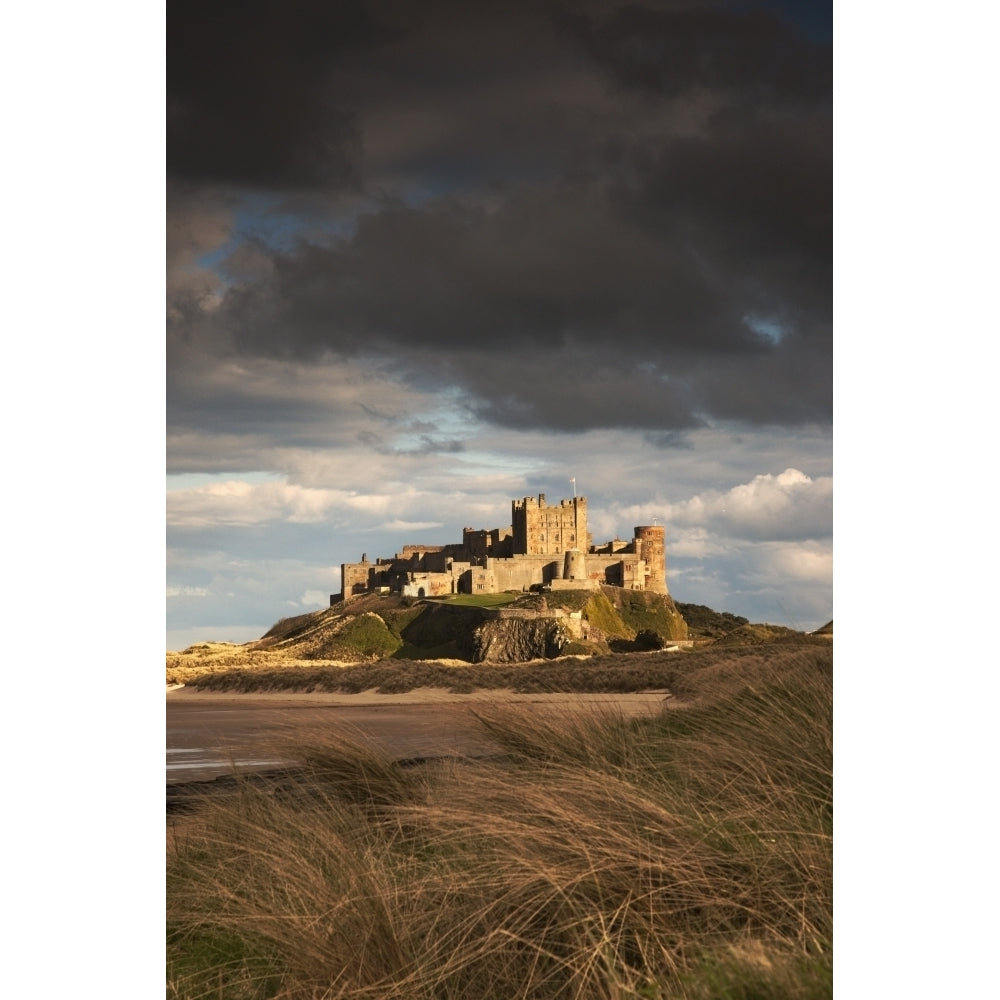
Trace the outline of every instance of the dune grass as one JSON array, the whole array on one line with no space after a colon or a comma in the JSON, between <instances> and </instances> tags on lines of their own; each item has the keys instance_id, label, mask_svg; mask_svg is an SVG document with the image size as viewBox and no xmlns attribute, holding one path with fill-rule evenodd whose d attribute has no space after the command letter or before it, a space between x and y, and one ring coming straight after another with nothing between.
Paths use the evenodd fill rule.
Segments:
<instances>
[{"instance_id":1,"label":"dune grass","mask_svg":"<svg viewBox=\"0 0 1000 1000\"><path fill-rule=\"evenodd\" d=\"M425 1000L679 997L695 1000L815 1000L832 996L831 650L804 648L709 662L685 675L672 705L657 717L630 721L610 712L548 713L501 705L480 711L479 722L504 755L493 760L451 760L403 768L362 739L298 732L279 751L300 767L271 786L245 781L237 794L213 797L172 832L168 854L168 998L417 998Z\"/></svg>"},{"instance_id":2,"label":"dune grass","mask_svg":"<svg viewBox=\"0 0 1000 1000\"><path fill-rule=\"evenodd\" d=\"M479 690L511 690L523 693L564 692L626 692L669 688L676 693L684 688L684 677L695 675L717 663L741 662L741 671L752 670L753 662L768 662L780 644L774 646L712 647L680 653L663 650L644 653L586 655L585 659L572 656L515 664L443 662L394 658L359 664L330 664L319 662L289 661L281 664L255 663L249 668L226 661L214 665L214 670L186 675L168 672L168 682L182 681L196 690L253 693L280 691L318 691L353 693L374 690L384 693L402 693L426 686L464 693ZM788 649L818 650L820 656L829 654L829 641L801 636Z\"/></svg>"}]
</instances>

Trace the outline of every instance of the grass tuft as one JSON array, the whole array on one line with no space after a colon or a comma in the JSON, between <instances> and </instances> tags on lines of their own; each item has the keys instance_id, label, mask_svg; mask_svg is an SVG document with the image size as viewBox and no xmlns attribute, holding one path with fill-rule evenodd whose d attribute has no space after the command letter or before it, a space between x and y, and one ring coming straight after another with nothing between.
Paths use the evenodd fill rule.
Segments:
<instances>
[{"instance_id":1,"label":"grass tuft","mask_svg":"<svg viewBox=\"0 0 1000 1000\"><path fill-rule=\"evenodd\" d=\"M168 996L176 998L416 998L422 1000L686 998L692 1000L817 1000L831 996L832 931L831 649L827 647L689 659L675 677L677 695L659 716L631 721L609 712L559 716L534 706L495 708L479 713L480 726L505 752L499 760L453 760L422 767L400 767L369 742L319 731L289 733L282 757L294 750L298 768L272 783L238 782L235 794L213 797L178 821L168 852Z\"/></svg>"}]
</instances>

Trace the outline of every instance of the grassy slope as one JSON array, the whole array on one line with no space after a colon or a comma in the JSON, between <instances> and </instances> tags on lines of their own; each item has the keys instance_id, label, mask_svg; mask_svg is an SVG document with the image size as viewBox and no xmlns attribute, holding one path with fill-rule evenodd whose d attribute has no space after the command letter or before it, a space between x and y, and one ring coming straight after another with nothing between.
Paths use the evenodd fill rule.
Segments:
<instances>
[{"instance_id":1,"label":"grassy slope","mask_svg":"<svg viewBox=\"0 0 1000 1000\"><path fill-rule=\"evenodd\" d=\"M741 646L764 645L776 642L796 642L801 640L803 634L787 627L764 624L745 624L716 640L716 645L725 646Z\"/></svg>"},{"instance_id":2,"label":"grassy slope","mask_svg":"<svg viewBox=\"0 0 1000 1000\"><path fill-rule=\"evenodd\" d=\"M619 588L602 587L601 593L612 605L628 631L625 638L632 639L638 632L649 631L657 633L666 641L688 639L688 629L686 623L671 599L650 593L623 590Z\"/></svg>"},{"instance_id":3,"label":"grassy slope","mask_svg":"<svg viewBox=\"0 0 1000 1000\"><path fill-rule=\"evenodd\" d=\"M396 998L400 1000L554 1000L579 996L601 1000L825 1000L832 995L832 820L831 816L832 648L828 642L712 651L674 657L676 701L687 707L629 723L617 715L561 716L499 707L481 716L482 726L507 752L507 761L401 769L365 743L320 732L298 733L284 750L304 768L277 793L248 783L236 797L212 800L173 835L168 853L168 997Z\"/></svg>"},{"instance_id":4,"label":"grassy slope","mask_svg":"<svg viewBox=\"0 0 1000 1000\"><path fill-rule=\"evenodd\" d=\"M569 654L602 654L633 651L636 633L653 630L667 641L686 637L686 625L668 598L605 587L598 591L564 591L548 594L461 595L451 599L415 602L394 596L369 596L277 622L260 640L240 646L207 642L167 656L167 684L192 683L201 677L222 673L314 667L327 669L353 663L392 658L404 660L471 660L469 640L485 609L503 605L538 610L546 608L582 612L591 627L591 641L575 641L564 651Z\"/></svg>"},{"instance_id":5,"label":"grassy slope","mask_svg":"<svg viewBox=\"0 0 1000 1000\"><path fill-rule=\"evenodd\" d=\"M688 625L689 633L692 638L718 638L727 634L742 625L748 624L748 619L725 612L717 612L707 606L685 603L677 603L677 608Z\"/></svg>"}]
</instances>

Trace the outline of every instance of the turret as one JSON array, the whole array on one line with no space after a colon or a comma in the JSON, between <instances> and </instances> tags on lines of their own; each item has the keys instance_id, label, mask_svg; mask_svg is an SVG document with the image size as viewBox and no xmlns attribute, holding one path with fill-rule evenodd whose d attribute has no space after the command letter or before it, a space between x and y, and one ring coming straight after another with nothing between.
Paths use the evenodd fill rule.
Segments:
<instances>
[{"instance_id":1,"label":"turret","mask_svg":"<svg viewBox=\"0 0 1000 1000\"><path fill-rule=\"evenodd\" d=\"M645 563L647 571L645 589L655 593L668 594L666 579L665 552L665 529L662 525L635 526L635 551Z\"/></svg>"},{"instance_id":2,"label":"turret","mask_svg":"<svg viewBox=\"0 0 1000 1000\"><path fill-rule=\"evenodd\" d=\"M583 552L579 549L574 548L566 551L564 558L564 565L563 580L584 580L588 579L587 575L585 557Z\"/></svg>"}]
</instances>

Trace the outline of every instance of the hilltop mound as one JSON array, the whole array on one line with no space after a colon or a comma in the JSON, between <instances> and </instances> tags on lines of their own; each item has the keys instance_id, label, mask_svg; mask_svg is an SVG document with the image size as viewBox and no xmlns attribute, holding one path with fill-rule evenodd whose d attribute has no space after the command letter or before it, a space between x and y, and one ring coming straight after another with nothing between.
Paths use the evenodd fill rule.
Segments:
<instances>
[{"instance_id":1,"label":"hilltop mound","mask_svg":"<svg viewBox=\"0 0 1000 1000\"><path fill-rule=\"evenodd\" d=\"M251 648L278 652L304 660L362 660L386 657L415 659L452 658L473 662L517 662L538 657L550 658L563 652L606 652L635 642L638 635L659 637L662 644L687 637L687 627L669 596L604 587L596 591L561 591L554 593L491 595L485 600L462 595L454 598L415 600L394 595L369 595L333 605L328 609L279 621Z\"/></svg>"},{"instance_id":2,"label":"hilltop mound","mask_svg":"<svg viewBox=\"0 0 1000 1000\"><path fill-rule=\"evenodd\" d=\"M802 641L808 637L787 627L747 623L747 619L695 605L675 605L669 596L605 586L597 590L470 596L418 600L394 595L366 595L313 612L278 621L262 638L246 644L201 643L167 657L167 684L188 683L197 677L233 670L337 667L380 661L437 661L454 665L477 663L522 663L530 660L572 656L600 657L659 649L688 639L726 647L752 646ZM692 623L684 621L692 608Z\"/></svg>"},{"instance_id":3,"label":"hilltop mound","mask_svg":"<svg viewBox=\"0 0 1000 1000\"><path fill-rule=\"evenodd\" d=\"M320 611L280 620L259 640L249 645L258 650L266 650L304 660L338 660L353 661L377 658L390 655L401 645L400 633L419 611L397 597L369 597L356 599L346 606L343 602Z\"/></svg>"},{"instance_id":4,"label":"hilltop mound","mask_svg":"<svg viewBox=\"0 0 1000 1000\"><path fill-rule=\"evenodd\" d=\"M366 595L314 612L280 620L259 639L241 646L205 642L167 658L168 683L183 683L193 675L233 668L258 668L262 666L355 663L387 659L515 662L566 655L589 655L657 648L687 636L686 626L670 597L603 587L599 590L473 596L460 594L452 598L415 600L394 595Z\"/></svg>"}]
</instances>

